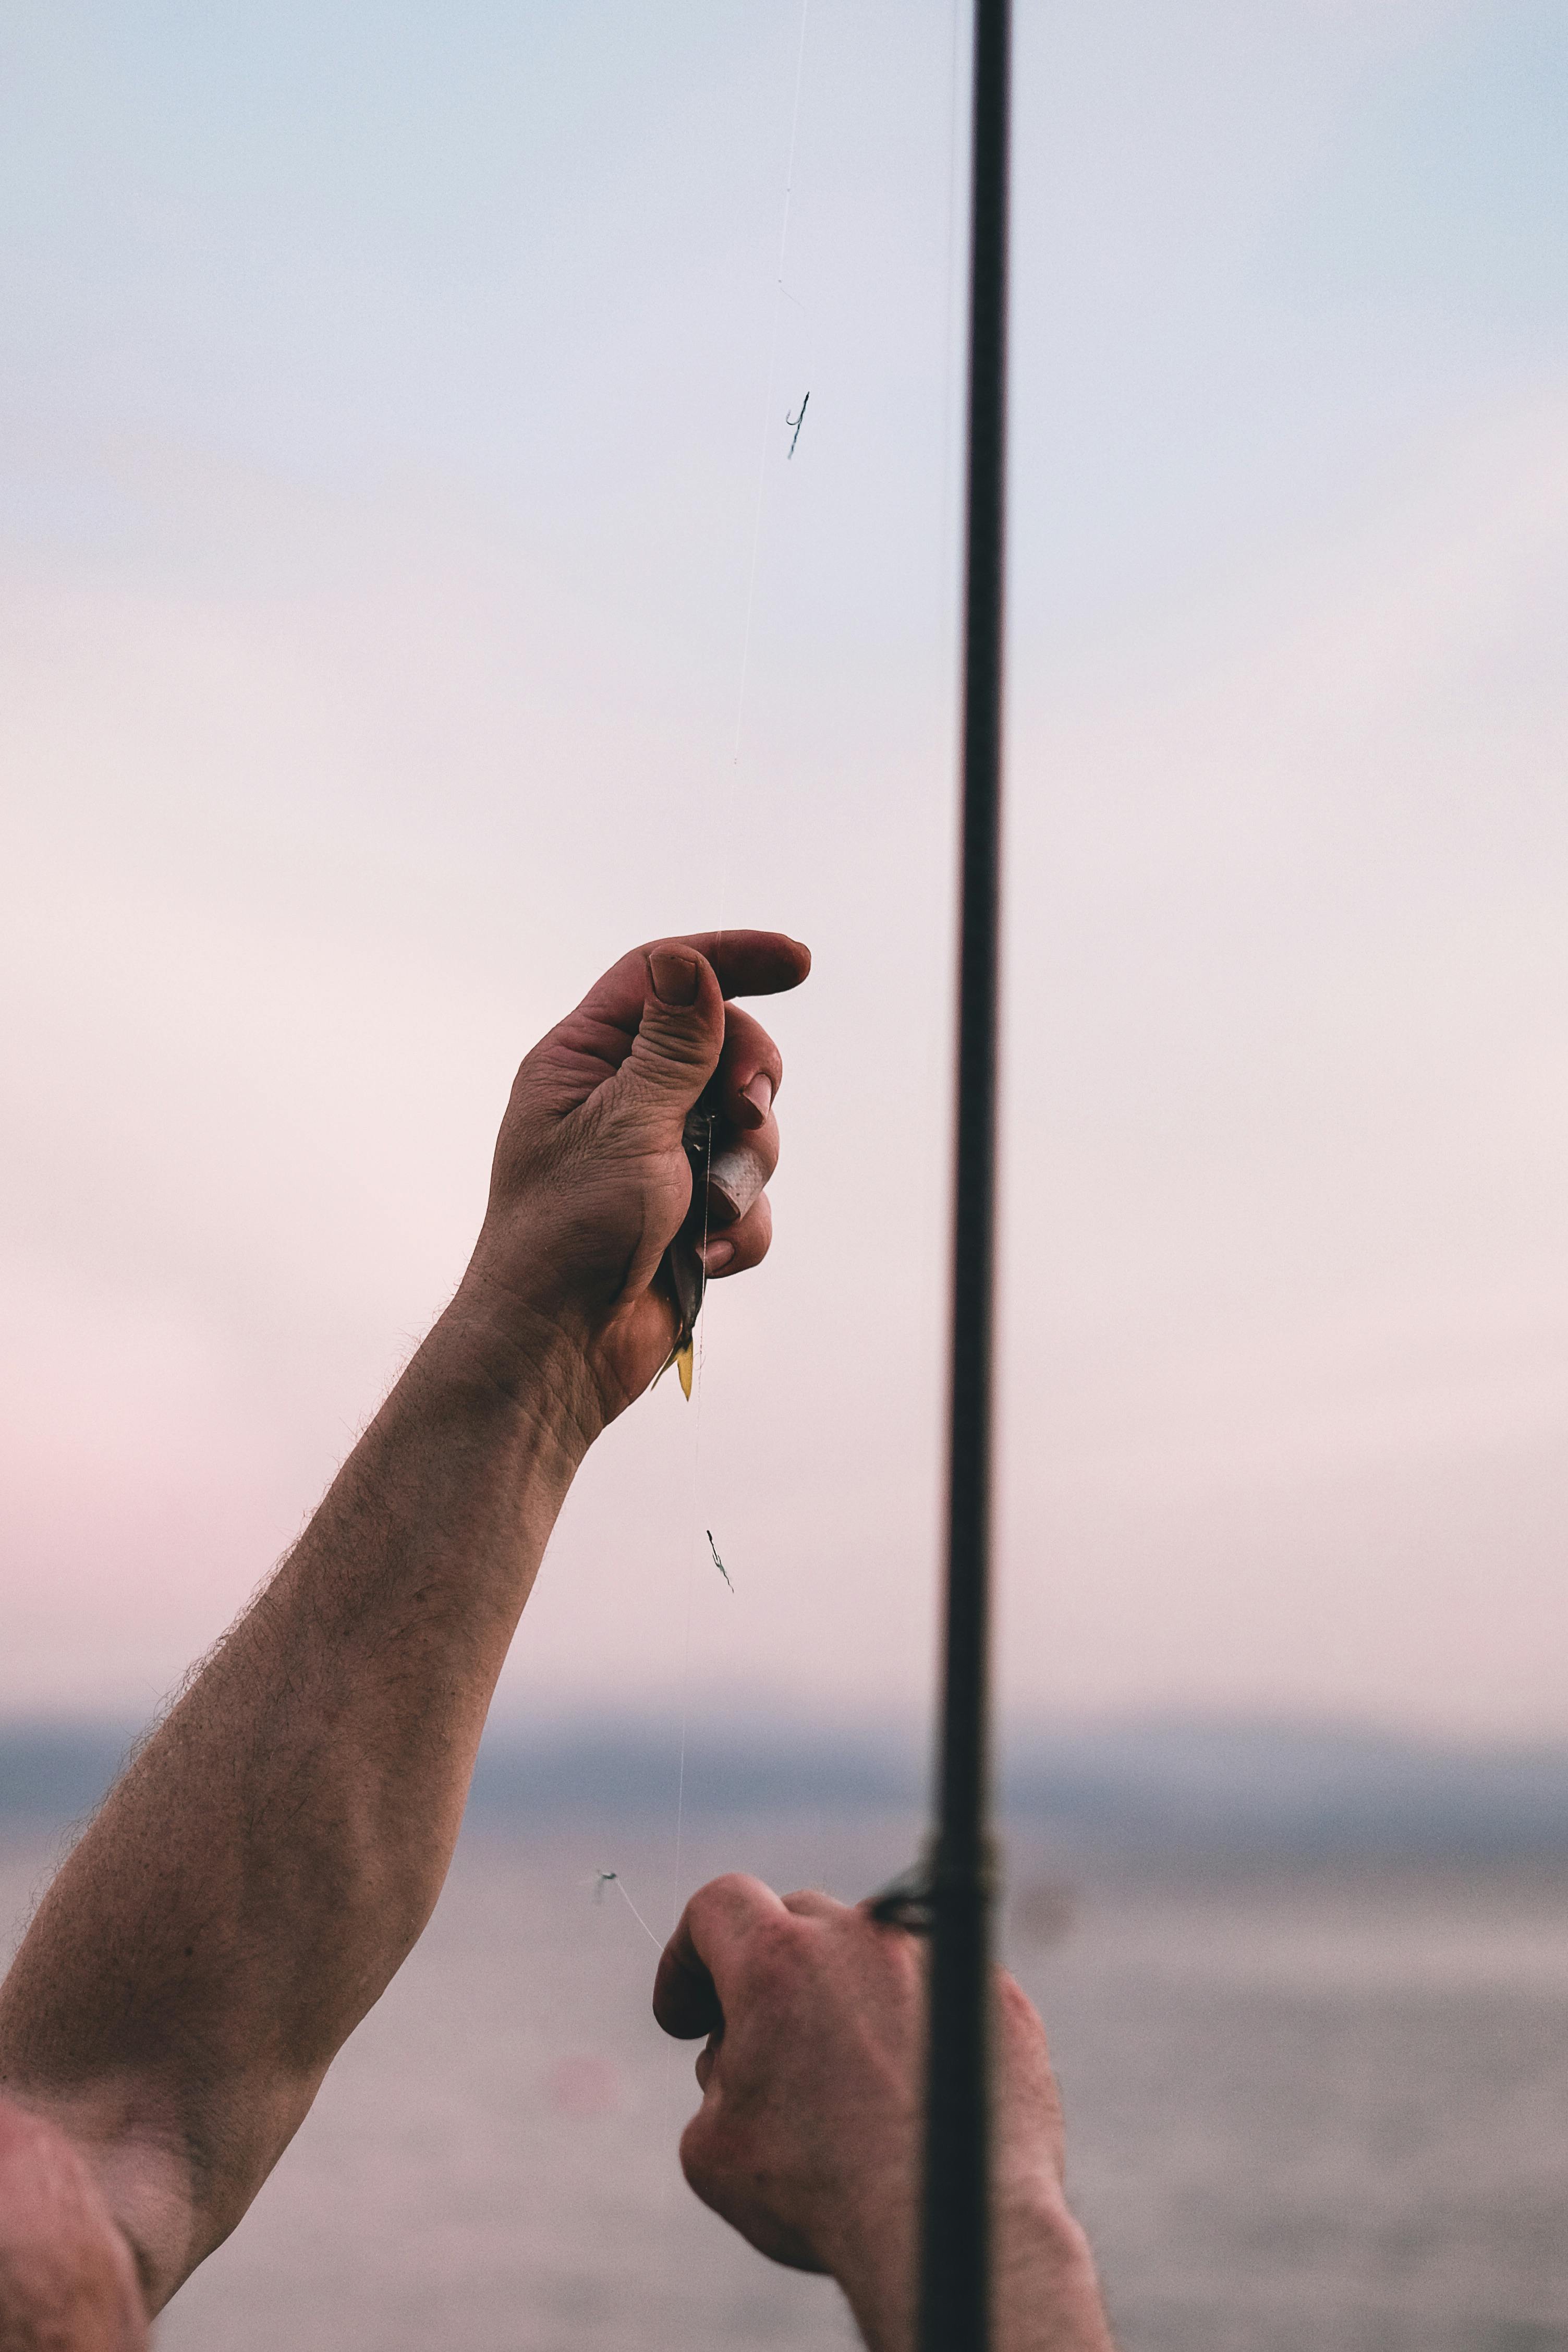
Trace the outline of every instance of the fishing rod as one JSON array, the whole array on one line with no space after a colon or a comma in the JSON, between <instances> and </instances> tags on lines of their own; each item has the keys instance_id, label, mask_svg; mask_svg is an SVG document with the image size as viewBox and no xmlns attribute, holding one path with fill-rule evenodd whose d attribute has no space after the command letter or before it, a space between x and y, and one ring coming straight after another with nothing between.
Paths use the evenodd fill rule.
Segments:
<instances>
[{"instance_id":1,"label":"fishing rod","mask_svg":"<svg viewBox=\"0 0 1568 2352\"><path fill-rule=\"evenodd\" d=\"M936 1822L925 1863L873 1900L875 1915L932 1935L920 2281L920 2352L990 2352L990 2033L992 1916L997 1874L989 1822L989 1661L993 1352L1006 467L1011 0L975 0L967 436L960 905L946 1594ZM689 1346L700 1286L673 1357ZM798 438L809 393L787 424Z\"/></svg>"},{"instance_id":2,"label":"fishing rod","mask_svg":"<svg viewBox=\"0 0 1568 2352\"><path fill-rule=\"evenodd\" d=\"M990 2341L990 2025L992 1916L996 1872L989 1822L989 1665L993 1354L1006 470L1006 412L1011 0L975 0L962 738L961 880L944 1673L936 1832L927 1888L932 1933L920 2315L921 2352L986 2352Z\"/></svg>"}]
</instances>

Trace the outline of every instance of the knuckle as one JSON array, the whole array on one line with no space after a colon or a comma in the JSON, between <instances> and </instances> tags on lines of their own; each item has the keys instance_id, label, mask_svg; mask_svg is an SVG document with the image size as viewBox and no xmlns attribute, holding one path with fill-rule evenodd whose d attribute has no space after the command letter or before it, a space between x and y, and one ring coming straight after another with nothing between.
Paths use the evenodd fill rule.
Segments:
<instances>
[{"instance_id":1,"label":"knuckle","mask_svg":"<svg viewBox=\"0 0 1568 2352\"><path fill-rule=\"evenodd\" d=\"M733 1906L741 1904L754 1905L759 1892L763 1891L758 1879L743 1872L723 1873L706 1882L693 1899L694 1903L706 1900Z\"/></svg>"},{"instance_id":2,"label":"knuckle","mask_svg":"<svg viewBox=\"0 0 1568 2352\"><path fill-rule=\"evenodd\" d=\"M753 1940L750 1960L754 1982L779 1995L800 1974L803 1937L801 1924L795 1915L787 1912L769 1919L758 1932Z\"/></svg>"},{"instance_id":3,"label":"knuckle","mask_svg":"<svg viewBox=\"0 0 1568 2352\"><path fill-rule=\"evenodd\" d=\"M772 1236L770 1221L754 1209L738 1227L731 1228L729 1235L734 1244L735 1255L723 1270L726 1276L742 1273L755 1267L768 1254Z\"/></svg>"},{"instance_id":4,"label":"knuckle","mask_svg":"<svg viewBox=\"0 0 1568 2352\"><path fill-rule=\"evenodd\" d=\"M715 1059L712 1041L706 1026L687 1016L652 1011L645 1013L630 1059L632 1067L643 1071L652 1064L673 1065L706 1074L711 1069Z\"/></svg>"},{"instance_id":5,"label":"knuckle","mask_svg":"<svg viewBox=\"0 0 1568 2352\"><path fill-rule=\"evenodd\" d=\"M706 2192L716 2171L714 2136L705 2105L693 2116L685 2128L679 2143L679 2158L684 2176L695 2193L706 2200Z\"/></svg>"}]
</instances>

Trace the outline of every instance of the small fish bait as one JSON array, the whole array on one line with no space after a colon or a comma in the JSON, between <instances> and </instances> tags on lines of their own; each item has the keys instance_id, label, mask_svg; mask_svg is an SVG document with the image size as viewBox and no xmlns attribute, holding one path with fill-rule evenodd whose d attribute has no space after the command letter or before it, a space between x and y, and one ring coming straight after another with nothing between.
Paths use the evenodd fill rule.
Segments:
<instances>
[{"instance_id":1,"label":"small fish bait","mask_svg":"<svg viewBox=\"0 0 1568 2352\"><path fill-rule=\"evenodd\" d=\"M706 1271L697 1254L692 1228L698 1203L702 1211L699 1237L706 1238L707 1219L707 1185L716 1112L704 1099L685 1118L682 1142L693 1174L693 1212L661 1261L660 1276L679 1318L674 1341L656 1380L674 1366L677 1371L684 1397L689 1402L693 1391L695 1360L695 1330L706 1287Z\"/></svg>"}]
</instances>

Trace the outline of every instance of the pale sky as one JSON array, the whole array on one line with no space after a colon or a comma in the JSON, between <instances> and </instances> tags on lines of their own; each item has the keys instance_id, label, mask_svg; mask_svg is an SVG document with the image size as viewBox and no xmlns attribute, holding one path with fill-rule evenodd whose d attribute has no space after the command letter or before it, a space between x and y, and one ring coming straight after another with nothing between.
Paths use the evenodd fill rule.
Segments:
<instances>
[{"instance_id":1,"label":"pale sky","mask_svg":"<svg viewBox=\"0 0 1568 2352\"><path fill-rule=\"evenodd\" d=\"M784 299L774 291L800 14L797 0L642 7L377 0L230 12L175 0L0 0L0 1710L144 1714L214 1638L287 1543L465 1262L515 1060L626 944L688 925L779 924L813 945L812 982L773 1013L788 1061L774 1255L762 1273L711 1293L700 1412L666 1383L603 1443L570 1500L502 1691L507 1712L741 1706L814 1721L912 1715L932 1675L945 1289L956 446L953 14L943 0L809 0ZM1009 1708L1028 1723L1144 1708L1345 1717L1459 1736L1568 1736L1568 15L1555 0L1020 0L1018 45L1001 1667ZM740 756L733 755L760 454L765 494ZM782 419L811 393L795 459ZM713 1527L737 1591L704 1565Z\"/></svg>"}]
</instances>

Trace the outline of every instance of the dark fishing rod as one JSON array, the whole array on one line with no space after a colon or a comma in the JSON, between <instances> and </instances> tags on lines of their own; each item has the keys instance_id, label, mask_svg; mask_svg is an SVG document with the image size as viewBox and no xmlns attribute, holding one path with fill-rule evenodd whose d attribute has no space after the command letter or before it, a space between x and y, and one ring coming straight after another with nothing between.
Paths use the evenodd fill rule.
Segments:
<instances>
[{"instance_id":1,"label":"dark fishing rod","mask_svg":"<svg viewBox=\"0 0 1568 2352\"><path fill-rule=\"evenodd\" d=\"M875 1914L932 1935L920 2292L920 2352L989 2352L990 2332L990 1983L995 1865L989 1826L989 1663L993 1325L1003 674L1010 0L976 0L973 121L962 740L961 881L944 1671L935 1832L925 1865L883 1891Z\"/></svg>"},{"instance_id":2,"label":"dark fishing rod","mask_svg":"<svg viewBox=\"0 0 1568 2352\"><path fill-rule=\"evenodd\" d=\"M989 1825L989 1659L993 1349L1004 595L1011 0L975 0L962 764L961 880L946 1612L937 1821L929 1885L933 1933L921 2285L921 2352L986 2352L990 2341L990 2225L989 2009L994 1864Z\"/></svg>"}]
</instances>

